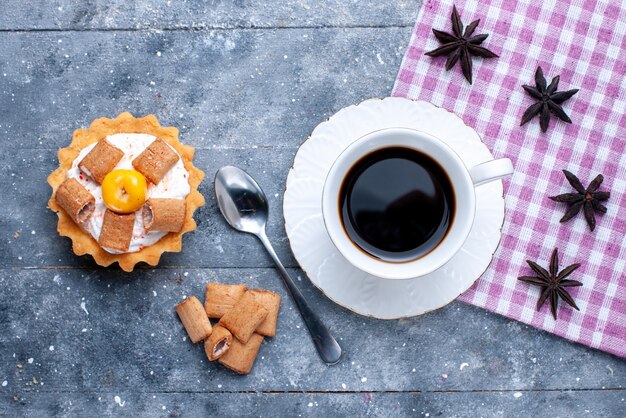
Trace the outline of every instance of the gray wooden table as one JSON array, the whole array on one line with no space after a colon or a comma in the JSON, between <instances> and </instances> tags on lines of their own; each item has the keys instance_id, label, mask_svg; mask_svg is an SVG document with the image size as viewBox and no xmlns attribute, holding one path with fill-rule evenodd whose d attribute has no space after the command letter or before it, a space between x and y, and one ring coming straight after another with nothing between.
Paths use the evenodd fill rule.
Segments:
<instances>
[{"instance_id":1,"label":"gray wooden table","mask_svg":"<svg viewBox=\"0 0 626 418\"><path fill-rule=\"evenodd\" d=\"M291 255L281 218L281 199L287 171L299 146L318 123L344 106L369 98L389 95L420 5L420 0L391 1L305 0L241 1L3 0L0 13L0 318L0 416L125 416L289 415L339 416L623 416L626 405L626 365L623 360L567 341L488 312L457 302L423 317L394 322L362 318L333 304L309 283ZM50 191L45 178L57 165L56 150L69 143L72 131L101 116L112 117L123 111L157 115L164 124L180 127L182 141L197 147L196 164L208 174L201 188L208 204L197 213L198 231L184 238L184 253L165 255L157 269L142 268L129 275L116 268L100 269L89 259L72 255L69 241L56 234L56 216L45 208ZM245 283L275 290L285 298L279 320L279 336L264 343L252 374L242 378L206 361L201 347L189 344L173 308L186 294L201 297L205 281ZM338 337L346 352L342 363L330 368L321 363L269 259L254 238L231 231L219 214L212 191L212 175L222 164L240 165L256 177L269 195L272 213L268 231L276 249L317 311Z\"/></svg>"}]
</instances>

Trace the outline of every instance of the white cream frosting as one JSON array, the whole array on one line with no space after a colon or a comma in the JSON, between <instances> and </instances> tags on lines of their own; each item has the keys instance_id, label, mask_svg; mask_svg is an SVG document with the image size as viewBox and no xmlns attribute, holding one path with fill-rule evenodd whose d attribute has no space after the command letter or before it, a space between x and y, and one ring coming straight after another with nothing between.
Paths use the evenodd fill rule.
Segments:
<instances>
[{"instance_id":1,"label":"white cream frosting","mask_svg":"<svg viewBox=\"0 0 626 418\"><path fill-rule=\"evenodd\" d=\"M80 226L89 233L98 242L102 226L103 218L106 208L102 196L101 186L78 168L80 161L95 147L95 143L81 150L68 172L68 178L76 178L94 196L96 204L94 213L89 220ZM181 158L179 159L172 169L168 171L159 184L155 185L148 182L147 198L176 198L183 199L190 193L189 174L185 168ZM124 152L124 156L114 169L133 169L132 160L136 157L149 145L155 140L155 135L122 133L108 136L107 141ZM159 241L168 232L154 231L146 232L143 223L142 209L135 212L136 216L133 232L128 252L136 252ZM115 250L102 247L110 253L121 253Z\"/></svg>"}]
</instances>

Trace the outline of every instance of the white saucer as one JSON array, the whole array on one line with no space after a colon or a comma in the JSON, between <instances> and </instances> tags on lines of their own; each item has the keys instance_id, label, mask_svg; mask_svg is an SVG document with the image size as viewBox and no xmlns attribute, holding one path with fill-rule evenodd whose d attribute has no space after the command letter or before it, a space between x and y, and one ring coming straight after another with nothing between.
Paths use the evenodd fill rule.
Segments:
<instances>
[{"instance_id":1,"label":"white saucer","mask_svg":"<svg viewBox=\"0 0 626 418\"><path fill-rule=\"evenodd\" d=\"M359 314L384 319L390 319L420 315L447 305L470 287L486 270L499 243L504 216L503 182L495 181L476 188L477 205L475 221L466 243L448 263L432 273L418 278L403 280L386 280L366 273L354 267L335 248L326 231L321 212L321 199L324 180L334 161L349 144L366 134L376 130L391 127L404 127L423 131L441 139L457 152L468 167L494 158L476 132L455 115L430 103L399 98L369 99L341 110L326 121L317 126L298 151L288 176L283 206L287 234L295 257L312 282L334 302Z\"/></svg>"}]
</instances>

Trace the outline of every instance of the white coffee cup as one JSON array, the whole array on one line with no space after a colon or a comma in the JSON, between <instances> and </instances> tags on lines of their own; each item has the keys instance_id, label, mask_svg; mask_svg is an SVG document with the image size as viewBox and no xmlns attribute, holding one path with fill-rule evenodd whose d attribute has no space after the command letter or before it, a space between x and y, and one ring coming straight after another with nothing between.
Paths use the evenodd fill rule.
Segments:
<instances>
[{"instance_id":1,"label":"white coffee cup","mask_svg":"<svg viewBox=\"0 0 626 418\"><path fill-rule=\"evenodd\" d=\"M332 242L345 258L357 268L376 276L387 279L402 279L415 278L429 273L441 267L453 257L463 245L468 236L474 221L476 206L475 187L485 183L503 178L514 173L511 161L507 158L491 160L468 169L459 156L444 142L426 133L416 130L404 128L387 128L367 134L349 145L336 160L330 170L325 181L322 198L322 212L325 225ZM454 192L455 208L451 224L446 235L434 249L419 258L403 262L394 262L382 260L367 253L355 244L349 237L344 228L341 216L340 194L343 181L352 167L365 156L375 151L391 147L400 147L413 149L429 156L441 166L448 176Z\"/></svg>"}]
</instances>

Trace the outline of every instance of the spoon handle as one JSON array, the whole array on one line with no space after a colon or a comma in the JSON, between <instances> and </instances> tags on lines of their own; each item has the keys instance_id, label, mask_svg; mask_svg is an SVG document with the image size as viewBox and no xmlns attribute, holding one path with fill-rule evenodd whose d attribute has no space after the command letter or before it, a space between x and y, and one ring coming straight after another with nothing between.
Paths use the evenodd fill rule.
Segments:
<instances>
[{"instance_id":1,"label":"spoon handle","mask_svg":"<svg viewBox=\"0 0 626 418\"><path fill-rule=\"evenodd\" d=\"M289 293L296 305L310 333L316 348L322 360L328 364L335 364L339 361L342 351L339 345L327 328L309 306L304 297L280 261L267 237L265 231L257 235L269 253L281 274L281 275Z\"/></svg>"}]
</instances>

